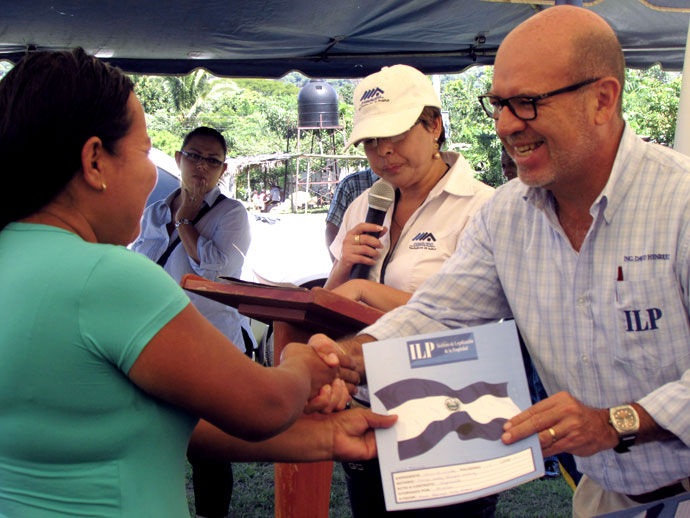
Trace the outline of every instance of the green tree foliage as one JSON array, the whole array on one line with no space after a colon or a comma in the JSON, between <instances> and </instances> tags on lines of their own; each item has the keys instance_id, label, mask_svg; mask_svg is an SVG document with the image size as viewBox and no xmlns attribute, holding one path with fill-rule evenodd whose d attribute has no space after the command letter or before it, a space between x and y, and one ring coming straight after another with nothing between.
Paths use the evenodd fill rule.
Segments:
<instances>
[{"instance_id":1,"label":"green tree foliage","mask_svg":"<svg viewBox=\"0 0 690 518\"><path fill-rule=\"evenodd\" d=\"M681 84L681 74L664 72L658 65L645 71L635 70L627 70L625 90L623 98L623 111L625 118L638 135L648 138L650 141L669 146L673 146Z\"/></svg>"},{"instance_id":2,"label":"green tree foliage","mask_svg":"<svg viewBox=\"0 0 690 518\"><path fill-rule=\"evenodd\" d=\"M181 136L176 135L169 131L164 129L149 129L148 132L152 142L152 146L164 152L170 156L174 156L175 152L180 150L183 139Z\"/></svg>"},{"instance_id":3,"label":"green tree foliage","mask_svg":"<svg viewBox=\"0 0 690 518\"><path fill-rule=\"evenodd\" d=\"M450 81L446 81L442 93L442 105L450 114L451 130L450 139L447 143L446 148L460 151L470 163L477 173L477 178L490 185L495 186L500 185L504 181L501 170L500 161L501 144L495 132L493 120L486 116L476 97L490 90L494 70L490 67L475 67Z\"/></svg>"},{"instance_id":4,"label":"green tree foliage","mask_svg":"<svg viewBox=\"0 0 690 518\"><path fill-rule=\"evenodd\" d=\"M197 71L187 77L134 76L135 90L145 108L149 130L155 146L172 155L177 150L185 133L199 125L207 125L222 131L228 142L230 156L238 157L296 150L297 100L300 88L309 80L295 72L278 81L262 79L218 79L203 71ZM493 122L481 109L476 97L490 89L493 71L491 67L474 67L460 75L441 77L441 95L443 108L450 113L451 132L445 148L462 152L476 171L477 178L495 187L504 181L500 167L500 142L496 135ZM681 80L680 74L664 72L655 67L646 71L628 70L624 98L624 116L635 131L655 142L671 145L674 137ZM273 164L272 168L257 166L251 172L248 186L246 173L237 178L238 197L246 197L251 190L267 188L274 182L282 186L285 176L292 182L295 168L294 162ZM339 119L344 125L345 136L352 131L353 93L357 80L329 81L338 91ZM310 151L310 136L303 134L302 151ZM336 153L345 153L338 135ZM362 150L350 149L348 153L359 154ZM320 166L314 161L312 171ZM324 135L324 144L331 139Z\"/></svg>"},{"instance_id":5,"label":"green tree foliage","mask_svg":"<svg viewBox=\"0 0 690 518\"><path fill-rule=\"evenodd\" d=\"M164 87L165 78L159 76L131 75L134 85L134 91L142 104L146 114L153 114L160 111L166 112L172 104L172 100L169 94Z\"/></svg>"}]
</instances>

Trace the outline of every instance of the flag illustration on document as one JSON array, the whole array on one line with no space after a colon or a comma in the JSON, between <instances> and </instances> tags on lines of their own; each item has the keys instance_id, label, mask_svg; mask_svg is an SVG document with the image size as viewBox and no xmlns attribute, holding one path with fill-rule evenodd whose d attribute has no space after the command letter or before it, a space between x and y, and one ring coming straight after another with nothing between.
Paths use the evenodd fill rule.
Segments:
<instances>
[{"instance_id":1,"label":"flag illustration on document","mask_svg":"<svg viewBox=\"0 0 690 518\"><path fill-rule=\"evenodd\" d=\"M399 415L399 423L396 429L397 433L399 459L404 460L424 453L432 448L451 432L455 432L461 440L480 438L492 441L499 440L503 432L503 425L511 417L519 413L520 409L508 396L506 383L495 383L477 382L463 388L455 390L442 383L431 380L414 378L399 381L385 387L375 393L389 413Z\"/></svg>"},{"instance_id":2,"label":"flag illustration on document","mask_svg":"<svg viewBox=\"0 0 690 518\"><path fill-rule=\"evenodd\" d=\"M404 510L449 505L493 494L540 477L545 472L538 435L533 435L511 444L504 444L501 439L505 422L531 405L515 322L508 321L390 339L362 344L372 411L397 415L398 419L393 427L375 431L386 506L388 510Z\"/></svg>"}]
</instances>

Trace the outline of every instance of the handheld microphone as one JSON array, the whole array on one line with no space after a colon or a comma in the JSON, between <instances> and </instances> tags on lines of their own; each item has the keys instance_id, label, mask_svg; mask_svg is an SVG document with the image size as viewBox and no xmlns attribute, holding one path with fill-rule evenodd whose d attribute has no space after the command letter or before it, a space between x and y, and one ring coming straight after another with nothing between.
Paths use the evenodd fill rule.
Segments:
<instances>
[{"instance_id":1,"label":"handheld microphone","mask_svg":"<svg viewBox=\"0 0 690 518\"><path fill-rule=\"evenodd\" d=\"M365 222L382 225L387 211L395 199L395 192L392 186L383 180L378 180L371 188L368 195L368 200L369 206L366 217ZM358 263L353 266L350 273L350 279L367 279L371 266L366 264ZM364 232L366 234L378 237L381 232Z\"/></svg>"}]
</instances>

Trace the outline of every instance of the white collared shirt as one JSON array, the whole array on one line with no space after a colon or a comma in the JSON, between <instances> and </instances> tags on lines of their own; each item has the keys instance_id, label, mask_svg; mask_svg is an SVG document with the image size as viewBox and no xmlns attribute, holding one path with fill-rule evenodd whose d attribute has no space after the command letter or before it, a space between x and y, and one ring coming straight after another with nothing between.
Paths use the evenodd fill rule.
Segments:
<instances>
[{"instance_id":1,"label":"white collared shirt","mask_svg":"<svg viewBox=\"0 0 690 518\"><path fill-rule=\"evenodd\" d=\"M434 187L425 200L410 217L402 230L394 250L390 252L390 231L381 238L383 246L376 264L370 270L369 279L411 293L427 278L438 271L445 260L454 253L460 235L481 205L493 195L494 189L474 178L474 172L461 154L443 151L442 158L451 168ZM345 234L356 225L365 221L368 208L368 190L365 190L347 209L338 233L330 248L332 254L339 259ZM385 217L383 225L390 228L394 207L392 204ZM382 266L388 254L390 255L383 280L381 278Z\"/></svg>"},{"instance_id":2,"label":"white collared shirt","mask_svg":"<svg viewBox=\"0 0 690 518\"><path fill-rule=\"evenodd\" d=\"M197 243L197 253L200 260L199 264L189 257L181 241L170 255L164 267L165 270L178 284L184 274L192 273L214 281L220 276L240 277L242 267L250 242L250 229L247 211L239 201L229 198L220 202L196 223L195 227L200 234ZM171 242L179 236L176 229L169 237L166 226L172 219L171 206L176 190L166 198L147 207L144 213L141 226L141 234L133 244L132 249L156 261L161 257ZM240 326L245 327L251 337L251 330L247 318L239 314L236 309L201 296L188 292L191 301L198 310L242 351L246 350ZM220 193L220 188L216 187L206 194L204 201L211 207Z\"/></svg>"}]
</instances>

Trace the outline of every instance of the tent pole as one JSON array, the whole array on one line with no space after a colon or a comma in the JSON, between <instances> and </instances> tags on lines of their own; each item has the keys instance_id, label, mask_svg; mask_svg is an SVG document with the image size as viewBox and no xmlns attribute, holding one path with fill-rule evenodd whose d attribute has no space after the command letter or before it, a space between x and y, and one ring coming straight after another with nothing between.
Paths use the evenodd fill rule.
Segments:
<instances>
[{"instance_id":1,"label":"tent pole","mask_svg":"<svg viewBox=\"0 0 690 518\"><path fill-rule=\"evenodd\" d=\"M690 41L687 40L684 58L682 79L674 140L674 149L689 156L690 154L690 81L686 80L690 75ZM690 40L690 26L688 32L688 39Z\"/></svg>"}]
</instances>

